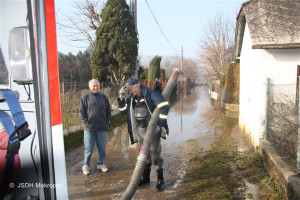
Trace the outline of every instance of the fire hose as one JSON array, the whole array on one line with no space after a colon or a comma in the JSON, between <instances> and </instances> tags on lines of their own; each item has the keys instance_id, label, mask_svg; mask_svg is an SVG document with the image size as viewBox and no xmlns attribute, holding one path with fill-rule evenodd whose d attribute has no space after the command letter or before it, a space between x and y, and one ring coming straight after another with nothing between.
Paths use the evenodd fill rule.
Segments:
<instances>
[{"instance_id":1,"label":"fire hose","mask_svg":"<svg viewBox=\"0 0 300 200\"><path fill-rule=\"evenodd\" d=\"M138 186L145 167L148 154L158 122L159 108L156 107L149 122L144 140L138 156L137 158L137 162L130 182L126 189L121 198L123 200L128 200L132 198L136 191ZM181 71L180 69L174 69L173 73L169 79L167 84L162 94L166 100L168 100L173 90L177 83L178 78Z\"/></svg>"}]
</instances>

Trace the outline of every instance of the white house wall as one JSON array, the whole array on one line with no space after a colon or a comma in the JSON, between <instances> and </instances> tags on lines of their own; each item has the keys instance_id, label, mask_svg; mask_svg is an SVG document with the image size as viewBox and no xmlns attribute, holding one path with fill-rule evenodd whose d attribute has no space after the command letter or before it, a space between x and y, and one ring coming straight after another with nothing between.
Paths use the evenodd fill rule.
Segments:
<instances>
[{"instance_id":1,"label":"white house wall","mask_svg":"<svg viewBox=\"0 0 300 200\"><path fill-rule=\"evenodd\" d=\"M239 123L242 128L249 135L255 147L259 144L258 140L260 136L260 130L259 123L260 119L259 116L260 104L260 100L261 76L260 78L261 70L261 55L262 50L258 49L252 49L252 44L247 24L246 24L243 41L240 59L240 110Z\"/></svg>"},{"instance_id":2,"label":"white house wall","mask_svg":"<svg viewBox=\"0 0 300 200\"><path fill-rule=\"evenodd\" d=\"M246 24L240 59L240 111L239 122L240 126L250 137L254 147L259 147L259 140L263 138L265 130L266 102L266 88L267 78L270 78L272 84L279 85L287 85L292 89L288 91L290 97L294 98L296 93L297 69L297 65L300 65L300 49L252 49L252 44L247 24Z\"/></svg>"},{"instance_id":3,"label":"white house wall","mask_svg":"<svg viewBox=\"0 0 300 200\"><path fill-rule=\"evenodd\" d=\"M297 76L297 65L300 65L300 49L267 49L263 51L263 64L265 69L264 71L265 77L269 77L272 80L273 84L283 85L296 84L297 79L296 74ZM296 87L295 90L293 91L296 91Z\"/></svg>"}]
</instances>

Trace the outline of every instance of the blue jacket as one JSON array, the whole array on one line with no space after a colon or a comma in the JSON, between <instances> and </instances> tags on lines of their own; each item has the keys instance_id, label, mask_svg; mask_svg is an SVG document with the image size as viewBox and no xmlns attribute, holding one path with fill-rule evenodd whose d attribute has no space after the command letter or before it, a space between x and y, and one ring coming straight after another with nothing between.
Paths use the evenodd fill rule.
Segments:
<instances>
[{"instance_id":1,"label":"blue jacket","mask_svg":"<svg viewBox=\"0 0 300 200\"><path fill-rule=\"evenodd\" d=\"M146 101L146 104L149 109L149 110L152 114L154 110L157 106L160 110L159 111L159 120L158 125L161 127L165 127L167 131L168 130L167 121L167 116L170 108L168 103L160 92L154 90L143 85L140 85L141 88L141 92L144 97ZM131 142L131 144L133 144L137 142L135 135L133 134L130 109L132 103L132 99L133 95L131 94L130 93L126 99L122 99L122 102L118 97L118 102L119 110L121 114L127 114L128 130Z\"/></svg>"}]
</instances>

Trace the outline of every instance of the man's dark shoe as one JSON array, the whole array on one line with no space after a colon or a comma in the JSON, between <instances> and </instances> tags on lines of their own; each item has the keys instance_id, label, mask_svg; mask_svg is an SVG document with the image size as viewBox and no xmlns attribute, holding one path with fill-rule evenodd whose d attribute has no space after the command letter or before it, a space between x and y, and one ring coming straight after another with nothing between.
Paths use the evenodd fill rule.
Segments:
<instances>
[{"instance_id":1,"label":"man's dark shoe","mask_svg":"<svg viewBox=\"0 0 300 200\"><path fill-rule=\"evenodd\" d=\"M156 190L159 191L163 191L165 188L164 179L158 179L157 181Z\"/></svg>"},{"instance_id":2,"label":"man's dark shoe","mask_svg":"<svg viewBox=\"0 0 300 200\"><path fill-rule=\"evenodd\" d=\"M149 183L150 183L150 177L146 177L142 176L141 180L140 178L139 186Z\"/></svg>"}]
</instances>

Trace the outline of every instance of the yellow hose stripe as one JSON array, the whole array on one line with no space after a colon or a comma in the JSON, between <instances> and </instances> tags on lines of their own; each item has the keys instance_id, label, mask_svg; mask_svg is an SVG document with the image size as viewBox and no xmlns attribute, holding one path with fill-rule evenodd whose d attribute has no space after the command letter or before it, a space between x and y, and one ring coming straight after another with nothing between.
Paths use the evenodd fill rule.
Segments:
<instances>
[{"instance_id":1,"label":"yellow hose stripe","mask_svg":"<svg viewBox=\"0 0 300 200\"><path fill-rule=\"evenodd\" d=\"M127 105L126 103L125 107L121 108L119 108L119 111L123 111L127 109Z\"/></svg>"},{"instance_id":2,"label":"yellow hose stripe","mask_svg":"<svg viewBox=\"0 0 300 200\"><path fill-rule=\"evenodd\" d=\"M163 102L157 105L158 108L160 108L169 104L168 103L166 100L165 102Z\"/></svg>"},{"instance_id":3,"label":"yellow hose stripe","mask_svg":"<svg viewBox=\"0 0 300 200\"><path fill-rule=\"evenodd\" d=\"M160 114L159 117L159 118L163 119L167 119L167 115Z\"/></svg>"}]
</instances>

